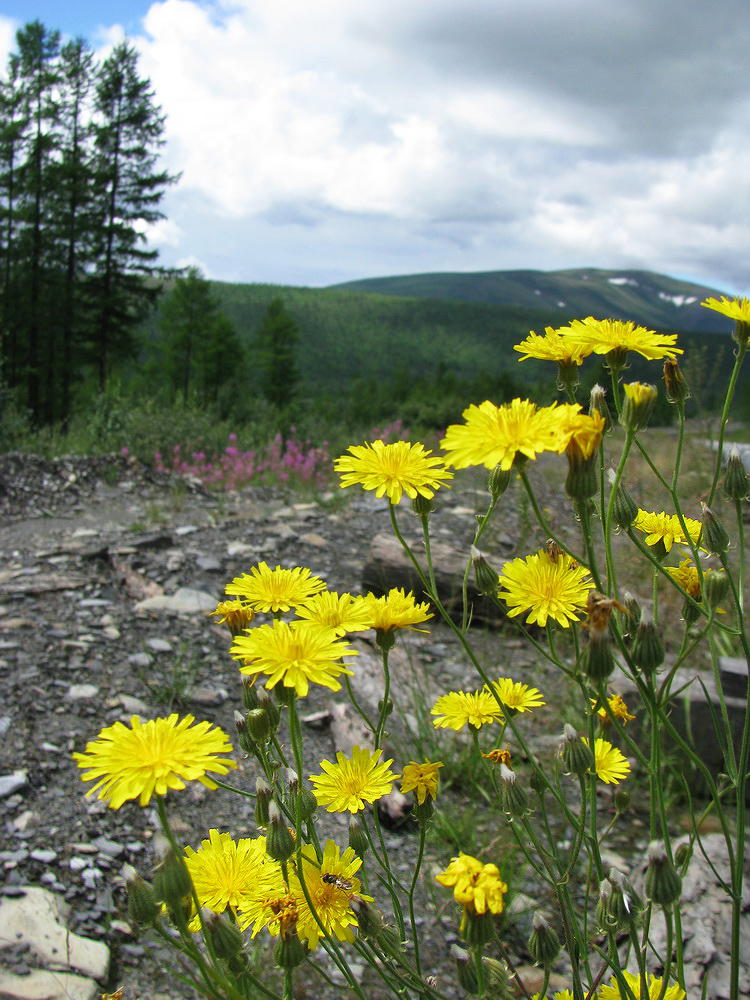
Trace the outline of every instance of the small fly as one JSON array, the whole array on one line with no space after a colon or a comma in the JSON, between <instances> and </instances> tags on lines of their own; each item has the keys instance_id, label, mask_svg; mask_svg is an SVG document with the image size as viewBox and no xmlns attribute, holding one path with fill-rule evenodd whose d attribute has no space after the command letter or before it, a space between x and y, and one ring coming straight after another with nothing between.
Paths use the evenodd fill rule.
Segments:
<instances>
[{"instance_id":1,"label":"small fly","mask_svg":"<svg viewBox=\"0 0 750 1000\"><path fill-rule=\"evenodd\" d=\"M322 881L327 884L333 885L345 892L351 892L353 889L353 882L349 879L337 875L332 873L326 873L322 875Z\"/></svg>"}]
</instances>

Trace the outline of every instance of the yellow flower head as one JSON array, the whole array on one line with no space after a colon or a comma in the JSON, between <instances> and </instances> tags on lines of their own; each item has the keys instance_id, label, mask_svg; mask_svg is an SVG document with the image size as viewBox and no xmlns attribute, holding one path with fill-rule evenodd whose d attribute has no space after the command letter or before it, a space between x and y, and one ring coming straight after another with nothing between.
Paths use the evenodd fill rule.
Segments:
<instances>
[{"instance_id":1,"label":"yellow flower head","mask_svg":"<svg viewBox=\"0 0 750 1000\"><path fill-rule=\"evenodd\" d=\"M238 600L220 602L215 611L210 612L210 616L217 616L217 624L226 623L233 636L241 634L245 629L249 627L255 616L255 612L248 605Z\"/></svg>"},{"instance_id":2,"label":"yellow flower head","mask_svg":"<svg viewBox=\"0 0 750 1000\"><path fill-rule=\"evenodd\" d=\"M685 1000L685 991L676 983L669 985L662 994L663 982L662 978L657 978L649 973L648 980L648 1000ZM609 985L600 986L599 993L600 1000L626 1000L629 996L628 992L619 986L616 977L612 976ZM633 996L640 998L642 994L641 987L641 977L624 970L623 975L631 991Z\"/></svg>"},{"instance_id":3,"label":"yellow flower head","mask_svg":"<svg viewBox=\"0 0 750 1000\"><path fill-rule=\"evenodd\" d=\"M438 770L443 766L442 762L431 763L427 761L421 764L413 761L404 767L401 788L403 794L413 791L420 805L424 804L427 794L434 800L436 798L438 783Z\"/></svg>"},{"instance_id":4,"label":"yellow flower head","mask_svg":"<svg viewBox=\"0 0 750 1000\"><path fill-rule=\"evenodd\" d=\"M666 571L682 588L690 597L697 601L702 599L700 580L697 568L688 557L682 561L678 567L666 567Z\"/></svg>"},{"instance_id":5,"label":"yellow flower head","mask_svg":"<svg viewBox=\"0 0 750 1000\"><path fill-rule=\"evenodd\" d=\"M461 852L458 857L452 859L446 870L435 876L438 883L446 887L452 887L454 891L454 899L460 904L478 914L490 913L497 914L503 912L504 896L508 887L501 879L499 870L495 864L484 864L477 859Z\"/></svg>"},{"instance_id":6,"label":"yellow flower head","mask_svg":"<svg viewBox=\"0 0 750 1000\"><path fill-rule=\"evenodd\" d=\"M499 596L508 604L508 617L515 617L528 611L526 622L545 627L549 617L564 627L568 627L571 621L579 621L577 612L586 607L588 591L594 587L586 568L578 565L568 554L551 555L543 549L537 553L510 561L503 566L499 581Z\"/></svg>"},{"instance_id":7,"label":"yellow flower head","mask_svg":"<svg viewBox=\"0 0 750 1000\"><path fill-rule=\"evenodd\" d=\"M339 637L351 632L365 631L372 627L372 616L365 598L345 593L340 595L332 591L323 591L297 607L295 613L300 618L333 630Z\"/></svg>"},{"instance_id":8,"label":"yellow flower head","mask_svg":"<svg viewBox=\"0 0 750 1000\"><path fill-rule=\"evenodd\" d=\"M676 347L677 334L658 334L634 323L611 319L599 320L589 316L585 320L575 320L571 322L568 336L577 343L590 348L592 352L601 355L608 354L612 351L635 351L648 360L658 360L666 357L673 358L684 351Z\"/></svg>"},{"instance_id":9,"label":"yellow flower head","mask_svg":"<svg viewBox=\"0 0 750 1000\"><path fill-rule=\"evenodd\" d=\"M564 989L566 990L556 991L553 995L553 1000L574 1000L574 995L570 990ZM532 1000L541 1000L541 994L537 993L532 996ZM549 994L545 994L546 997L549 997Z\"/></svg>"},{"instance_id":10,"label":"yellow flower head","mask_svg":"<svg viewBox=\"0 0 750 1000\"><path fill-rule=\"evenodd\" d=\"M626 725L628 721L634 720L635 716L629 713L626 703L620 695L615 693L609 695L607 700L612 715ZM603 706L598 709L597 714L604 724L609 724L610 718L606 710ZM596 699L591 699L592 707L596 705Z\"/></svg>"},{"instance_id":11,"label":"yellow flower head","mask_svg":"<svg viewBox=\"0 0 750 1000\"><path fill-rule=\"evenodd\" d=\"M254 839L246 838L234 841L229 833L211 829L208 838L202 841L197 851L188 845L185 849L185 861L200 904L219 914L228 908L236 915L244 900L257 889L259 881L275 864L266 854L266 839L262 836Z\"/></svg>"},{"instance_id":12,"label":"yellow flower head","mask_svg":"<svg viewBox=\"0 0 750 1000\"><path fill-rule=\"evenodd\" d=\"M720 301L712 297L701 303L702 306L720 313L734 320L738 323L750 324L750 300L745 297L738 297L730 299L722 295Z\"/></svg>"},{"instance_id":13,"label":"yellow flower head","mask_svg":"<svg viewBox=\"0 0 750 1000\"><path fill-rule=\"evenodd\" d=\"M532 331L526 339L513 348L523 355L518 362L531 358L554 361L560 364L581 366L585 358L591 354L592 349L588 346L572 339L566 335L569 328L565 327L558 329L548 326L545 330L545 336L541 336Z\"/></svg>"},{"instance_id":14,"label":"yellow flower head","mask_svg":"<svg viewBox=\"0 0 750 1000\"><path fill-rule=\"evenodd\" d=\"M335 936L338 940L350 942L354 940L353 929L359 925L351 904L352 896L371 902L373 898L362 894L360 880L355 876L362 863L350 846L342 854L334 841L329 839L326 843L321 864L317 865L314 850L310 845L303 848L302 868L305 884L317 915L323 924L329 936ZM289 888L298 900L298 912L297 933L300 939L306 942L309 950L315 949L323 933L312 912L306 898L297 871L291 870L289 876Z\"/></svg>"},{"instance_id":15,"label":"yellow flower head","mask_svg":"<svg viewBox=\"0 0 750 1000\"><path fill-rule=\"evenodd\" d=\"M488 753L482 753L482 757L491 761L495 764L503 764L510 769L511 761L511 755L508 744L506 744L505 748L495 748Z\"/></svg>"},{"instance_id":16,"label":"yellow flower head","mask_svg":"<svg viewBox=\"0 0 750 1000\"><path fill-rule=\"evenodd\" d=\"M153 794L164 796L168 789L184 789L186 781L198 780L208 788L217 788L216 784L208 775L208 771L223 775L238 764L225 756L233 751L228 736L220 729L204 721L193 726L195 719L191 714L178 721L177 713L165 718L160 718L142 723L137 715L132 716L130 729L119 721L103 729L96 740L88 743L84 752L72 754L79 767L87 772L81 776L84 781L98 780L87 794L91 795L99 789L98 799L109 800L109 808L118 809L126 801L138 798L140 806L147 806Z\"/></svg>"},{"instance_id":17,"label":"yellow flower head","mask_svg":"<svg viewBox=\"0 0 750 1000\"><path fill-rule=\"evenodd\" d=\"M353 673L342 665L342 657L357 656L358 652L338 639L335 631L303 620L288 622L276 620L272 623L251 630L250 634L236 637L229 651L234 658L244 661L239 673L251 675L267 674L266 687L271 688L281 681L284 688L293 688L299 697L307 697L310 682L336 691L340 690L339 675Z\"/></svg>"},{"instance_id":18,"label":"yellow flower head","mask_svg":"<svg viewBox=\"0 0 750 1000\"><path fill-rule=\"evenodd\" d=\"M325 588L325 582L317 576L313 576L307 567L298 567L291 569L282 569L279 565L272 571L263 560L256 567L252 567L250 574L243 574L226 586L226 594L242 597L255 611L268 612L287 612L291 608L308 600L316 593Z\"/></svg>"},{"instance_id":19,"label":"yellow flower head","mask_svg":"<svg viewBox=\"0 0 750 1000\"><path fill-rule=\"evenodd\" d=\"M468 724L478 729L483 725L504 719L502 711L491 693L485 689L471 694L463 692L451 692L440 697L431 710L431 714L438 717L432 720L435 728L449 728L458 732Z\"/></svg>"},{"instance_id":20,"label":"yellow flower head","mask_svg":"<svg viewBox=\"0 0 750 1000\"><path fill-rule=\"evenodd\" d=\"M555 411L557 419L555 450L561 453L565 451L573 458L586 461L596 452L603 437L606 427L606 419L595 409L591 415L582 414L580 404L567 404L557 407Z\"/></svg>"},{"instance_id":21,"label":"yellow flower head","mask_svg":"<svg viewBox=\"0 0 750 1000\"><path fill-rule=\"evenodd\" d=\"M595 769L598 778L608 784L617 784L629 774L631 769L629 763L622 753L608 741L601 738L596 738L594 747ZM586 737L582 737L584 743L588 745L589 741Z\"/></svg>"},{"instance_id":22,"label":"yellow flower head","mask_svg":"<svg viewBox=\"0 0 750 1000\"><path fill-rule=\"evenodd\" d=\"M447 470L444 461L427 450L420 443L412 444L401 440L387 445L379 439L371 444L350 446L348 450L351 454L340 456L334 463L335 471L341 474L341 489L359 483L367 490L375 490L378 498L387 495L391 504L399 504L404 492L412 500L419 495L428 499L434 497L434 491L453 478L453 473Z\"/></svg>"},{"instance_id":23,"label":"yellow flower head","mask_svg":"<svg viewBox=\"0 0 750 1000\"><path fill-rule=\"evenodd\" d=\"M664 512L656 513L639 509L638 514L632 526L646 535L645 541L647 545L654 546L661 542L668 553L671 549L674 543L685 544L687 539L677 514L669 515ZM697 544L702 528L701 521L685 517L684 521L689 535L693 543Z\"/></svg>"},{"instance_id":24,"label":"yellow flower head","mask_svg":"<svg viewBox=\"0 0 750 1000\"><path fill-rule=\"evenodd\" d=\"M497 682L493 682L492 687L496 692L500 700L507 709L522 713L543 706L545 703L541 694L537 689L521 682L515 682L510 678L501 678Z\"/></svg>"},{"instance_id":25,"label":"yellow flower head","mask_svg":"<svg viewBox=\"0 0 750 1000\"><path fill-rule=\"evenodd\" d=\"M371 803L391 792L393 780L401 776L389 770L393 760L379 762L382 750L378 749L374 753L356 746L352 748L352 757L348 758L339 750L335 764L325 760L320 763L324 773L310 776L311 783L315 784L314 793L319 805L325 805L328 812L357 812L365 808L365 803Z\"/></svg>"},{"instance_id":26,"label":"yellow flower head","mask_svg":"<svg viewBox=\"0 0 750 1000\"><path fill-rule=\"evenodd\" d=\"M554 406L538 409L534 403L518 398L500 408L489 401L470 406L463 412L464 424L449 426L441 443L444 450L449 453L449 461L456 469L482 464L490 470L498 466L503 470L510 469L518 454L533 459L544 450L554 450L555 419Z\"/></svg>"},{"instance_id":27,"label":"yellow flower head","mask_svg":"<svg viewBox=\"0 0 750 1000\"><path fill-rule=\"evenodd\" d=\"M378 631L391 631L401 628L411 629L417 631L428 631L420 629L415 629L415 626L435 616L429 610L430 605L426 602L417 603L412 592L406 593L403 588L392 588L387 595L376 597L371 592L365 596L363 601L371 620L371 627Z\"/></svg>"}]
</instances>

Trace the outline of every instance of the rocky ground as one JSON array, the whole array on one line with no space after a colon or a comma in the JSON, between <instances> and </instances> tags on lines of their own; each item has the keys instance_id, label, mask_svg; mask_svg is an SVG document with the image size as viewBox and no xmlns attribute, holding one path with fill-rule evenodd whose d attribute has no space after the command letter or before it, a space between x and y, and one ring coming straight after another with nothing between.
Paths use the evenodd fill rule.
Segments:
<instances>
[{"instance_id":1,"label":"rocky ground","mask_svg":"<svg viewBox=\"0 0 750 1000\"><path fill-rule=\"evenodd\" d=\"M70 756L114 720L189 712L233 732L232 712L240 705L237 665L227 654L228 634L205 615L222 597L225 583L262 559L274 565L307 565L336 591L360 591L375 537L390 532L386 504L361 491L304 499L267 488L245 489L225 497L207 493L200 485L150 470L123 457L47 460L13 454L0 457L0 736L0 860L5 900L17 897L22 886L43 887L70 904L70 928L78 934L106 942L112 953L106 988L125 987L125 997L190 997L190 991L176 980L173 954L136 936L128 924L122 872L125 863L148 872L156 814L132 804L115 811L84 797L85 789ZM396 695L409 709L393 721L392 752L401 761L418 758L430 736L429 708L438 694L475 683L448 630L436 624L428 636L404 633L396 649ZM195 784L169 799L175 831L195 847L211 827L230 829L235 836L256 836L251 812L229 793ZM434 524L435 540L461 553L473 534L473 513L486 502L480 478L446 494ZM320 689L307 699L305 743L310 765L334 754L338 737L330 692ZM533 651L511 635L485 632L488 663L537 684L539 664ZM439 897L437 914L423 920L425 953L438 975L447 969L446 946L457 940L455 916L447 899ZM498 558L511 553L526 531L525 511L515 502L506 503L490 545ZM367 705L377 703L379 674L374 647L362 639L358 693ZM406 824L386 829L386 842L399 869L408 872L415 845L414 831ZM539 752L556 746L563 707L553 686L549 706L540 716ZM523 901L527 886L518 881L518 919L509 928L509 952L520 965L529 961L523 943L529 924ZM28 975L35 961L26 946L3 947L0 960L11 974ZM456 851L445 831L430 844L430 859L444 865ZM612 851L640 846L646 837L638 818ZM254 762L241 760L235 783L255 788ZM453 802L472 808L473 788L455 781ZM326 814L323 831L344 843L345 827ZM553 512L561 497L540 484L542 501ZM462 829L482 828L483 802L473 802L477 813ZM418 524L405 510L401 523L413 538ZM458 996L450 973L441 981L447 996ZM326 996L317 985L306 996ZM374 985L367 996L381 996Z\"/></svg>"}]
</instances>

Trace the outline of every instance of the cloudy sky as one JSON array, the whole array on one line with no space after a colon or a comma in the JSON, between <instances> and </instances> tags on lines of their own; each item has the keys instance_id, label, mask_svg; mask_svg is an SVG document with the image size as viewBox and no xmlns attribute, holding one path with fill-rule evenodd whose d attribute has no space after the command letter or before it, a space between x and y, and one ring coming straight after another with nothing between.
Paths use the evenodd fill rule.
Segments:
<instances>
[{"instance_id":1,"label":"cloudy sky","mask_svg":"<svg viewBox=\"0 0 750 1000\"><path fill-rule=\"evenodd\" d=\"M197 264L210 278L318 286L361 277L425 272L567 267L648 268L744 294L750 290L750 6L747 0L334 0L71 0L0 0L0 54L4 66L18 26L36 17L65 36L84 35L101 55L125 34L134 41L167 119L164 161L183 177L162 203L167 218L150 235L165 264Z\"/></svg>"}]
</instances>

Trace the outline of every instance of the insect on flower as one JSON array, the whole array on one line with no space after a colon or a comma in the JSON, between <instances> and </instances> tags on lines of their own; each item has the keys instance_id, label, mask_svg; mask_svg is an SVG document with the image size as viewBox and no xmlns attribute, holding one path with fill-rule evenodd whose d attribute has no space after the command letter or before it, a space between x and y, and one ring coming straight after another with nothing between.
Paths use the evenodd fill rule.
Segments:
<instances>
[{"instance_id":1,"label":"insect on flower","mask_svg":"<svg viewBox=\"0 0 750 1000\"><path fill-rule=\"evenodd\" d=\"M593 590L588 594L587 603L588 620L582 626L592 632L604 632L608 627L612 612L615 608L629 615L626 608L614 598L608 598L599 591Z\"/></svg>"},{"instance_id":2,"label":"insect on flower","mask_svg":"<svg viewBox=\"0 0 750 1000\"><path fill-rule=\"evenodd\" d=\"M548 538L546 543L545 550L550 559L555 563L564 555L564 551L560 545L552 538Z\"/></svg>"},{"instance_id":3,"label":"insect on flower","mask_svg":"<svg viewBox=\"0 0 750 1000\"><path fill-rule=\"evenodd\" d=\"M327 884L333 885L342 891L347 892L351 892L353 889L353 883L350 879L331 873L326 873L322 875L322 881Z\"/></svg>"}]
</instances>

